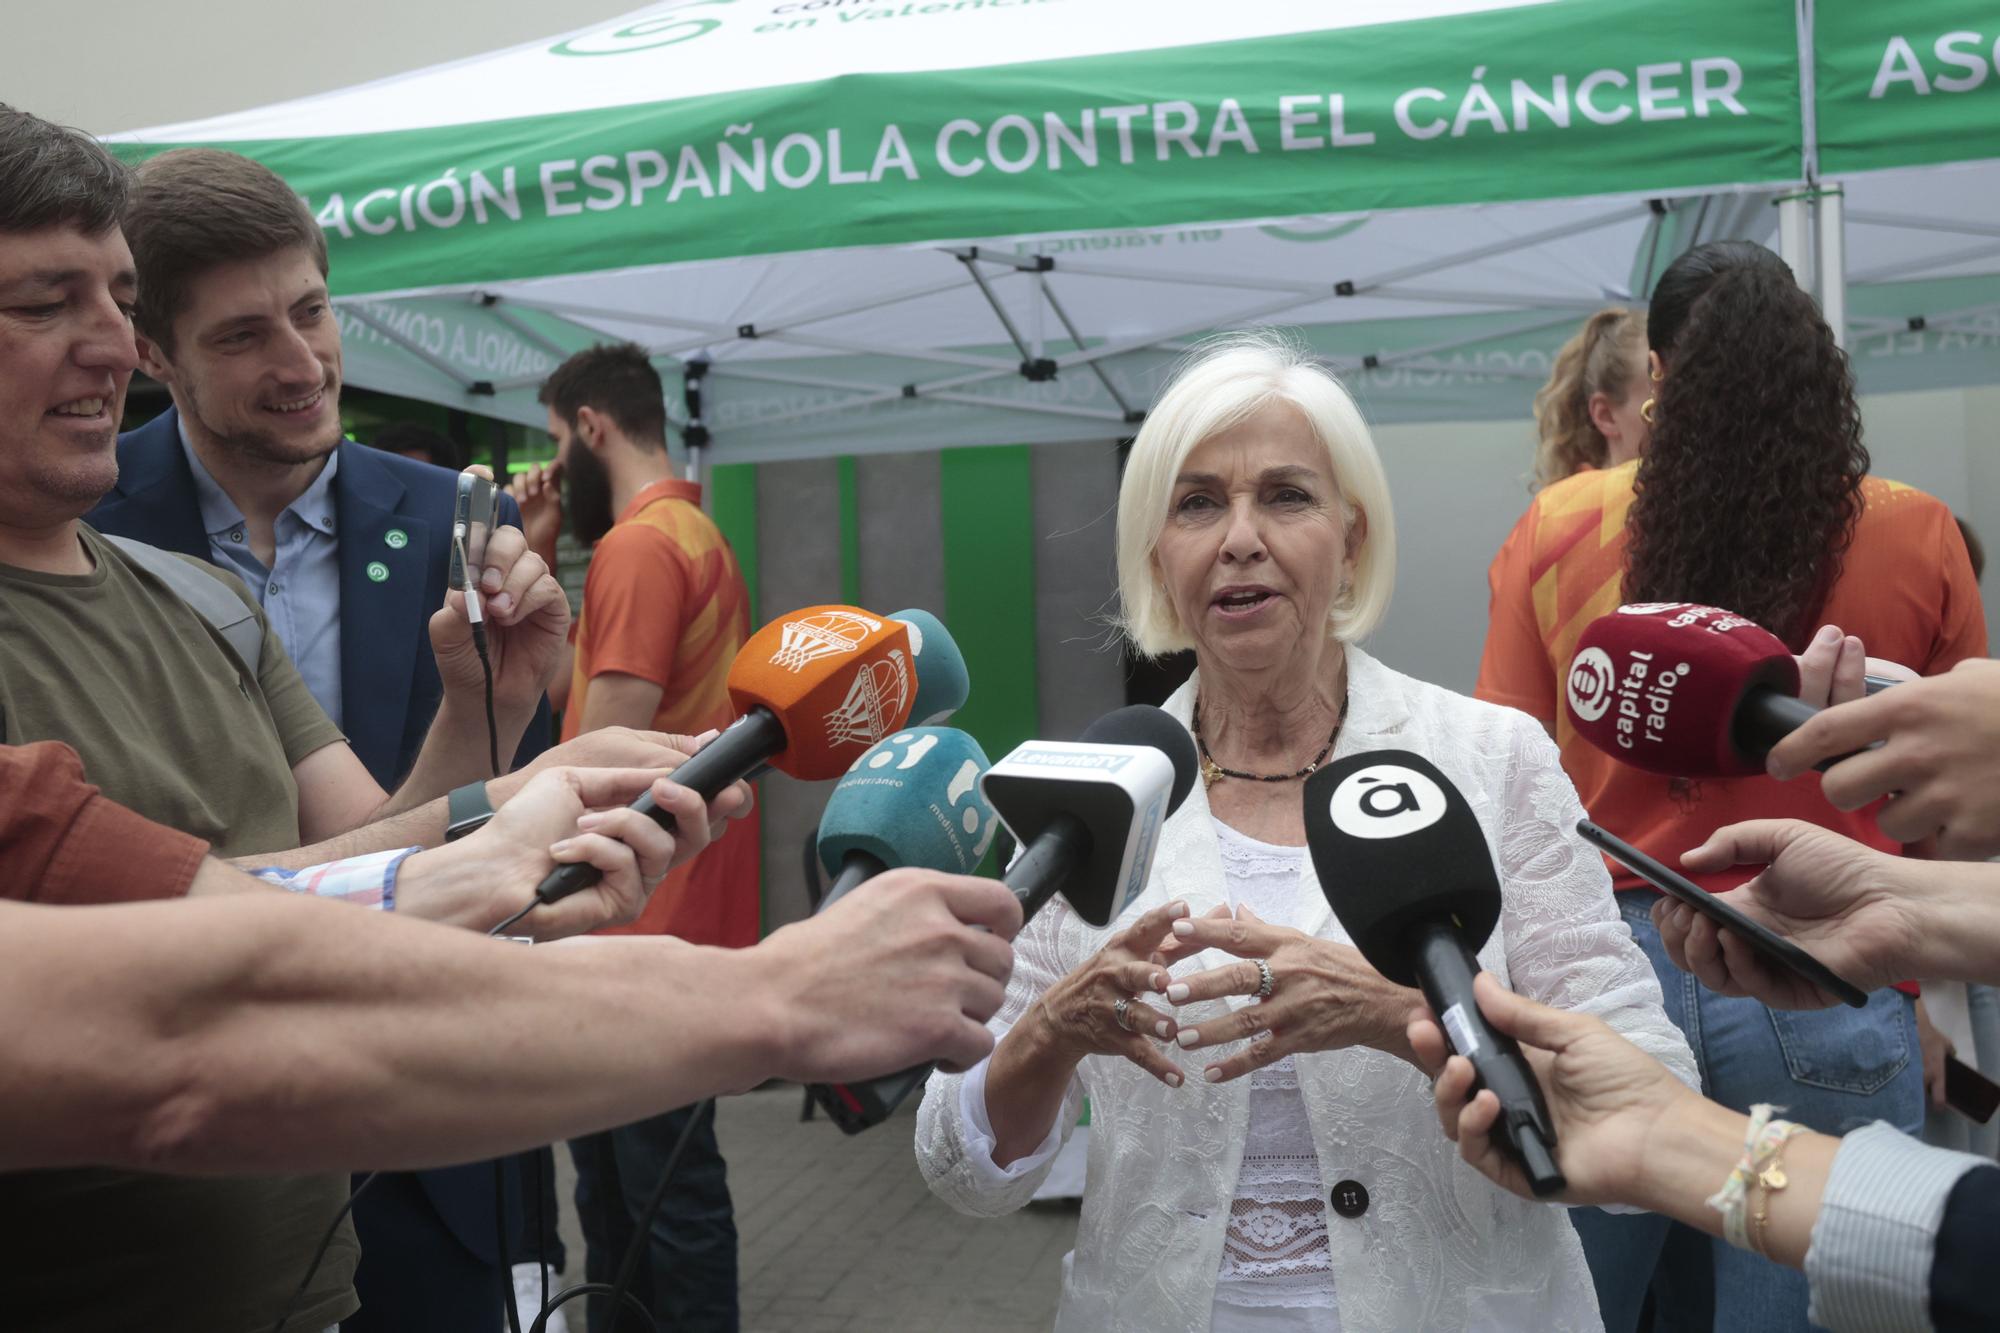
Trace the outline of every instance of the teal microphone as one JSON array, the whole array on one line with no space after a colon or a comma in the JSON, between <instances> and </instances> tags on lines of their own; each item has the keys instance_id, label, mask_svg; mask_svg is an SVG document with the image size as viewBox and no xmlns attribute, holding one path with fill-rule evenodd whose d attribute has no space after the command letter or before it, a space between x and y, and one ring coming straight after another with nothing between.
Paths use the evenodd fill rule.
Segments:
<instances>
[{"instance_id":1,"label":"teal microphone","mask_svg":"<svg viewBox=\"0 0 2000 1333\"><path fill-rule=\"evenodd\" d=\"M969 874L981 863L998 829L998 818L982 794L979 779L989 766L983 750L970 735L952 728L916 726L889 737L865 753L838 783L822 817L817 848L822 865L834 878L818 909L823 911L870 878L889 869L914 866L951 873ZM808 1085L813 1099L845 1133L854 1134L888 1118L929 1076L931 1064L878 1078L849 1083Z\"/></svg>"},{"instance_id":2,"label":"teal microphone","mask_svg":"<svg viewBox=\"0 0 2000 1333\"><path fill-rule=\"evenodd\" d=\"M888 869L912 866L960 874L971 874L984 858L999 824L978 782L990 764L979 743L964 731L943 727L914 727L894 734L865 752L837 783L823 814L816 845L821 863L832 882L818 909L822 911L867 879Z\"/></svg>"},{"instance_id":3,"label":"teal microphone","mask_svg":"<svg viewBox=\"0 0 2000 1333\"><path fill-rule=\"evenodd\" d=\"M969 696L969 677L963 656L952 637L939 619L927 611L914 608L894 613L890 618L908 625L913 667L917 678L916 693L909 716L912 725L927 727L940 725L962 707Z\"/></svg>"}]
</instances>

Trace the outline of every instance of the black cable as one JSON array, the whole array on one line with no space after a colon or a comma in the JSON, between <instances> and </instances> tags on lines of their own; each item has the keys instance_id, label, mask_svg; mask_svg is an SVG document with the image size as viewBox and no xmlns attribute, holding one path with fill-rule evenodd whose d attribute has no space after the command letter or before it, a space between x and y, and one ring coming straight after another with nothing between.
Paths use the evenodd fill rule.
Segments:
<instances>
[{"instance_id":1,"label":"black cable","mask_svg":"<svg viewBox=\"0 0 2000 1333\"><path fill-rule=\"evenodd\" d=\"M495 937L503 935L513 926L540 905L539 900L532 898L527 905L489 931L487 935Z\"/></svg>"},{"instance_id":2,"label":"black cable","mask_svg":"<svg viewBox=\"0 0 2000 1333\"><path fill-rule=\"evenodd\" d=\"M352 1191L323 1236L304 1276L273 1326L272 1333L282 1333L308 1288L342 1223L348 1216L358 1198L377 1178L378 1172L370 1172Z\"/></svg>"},{"instance_id":3,"label":"black cable","mask_svg":"<svg viewBox=\"0 0 2000 1333\"><path fill-rule=\"evenodd\" d=\"M627 1248L613 1290L613 1320L618 1318L618 1302L628 1297L643 1255L650 1244L650 1229L653 1218L662 1205L676 1170L703 1118L711 1114L715 1105L712 1098L695 1105L666 1163L652 1196L639 1216L637 1229ZM658 1325L648 1315L647 1324L658 1333Z\"/></svg>"},{"instance_id":4,"label":"black cable","mask_svg":"<svg viewBox=\"0 0 2000 1333\"><path fill-rule=\"evenodd\" d=\"M546 1221L544 1209L544 1183L541 1152L537 1150L532 1156L535 1188L535 1204L533 1225L535 1238L535 1258L540 1279L541 1310L549 1310L548 1268L546 1249ZM553 1161L551 1156L551 1172L553 1168Z\"/></svg>"},{"instance_id":5,"label":"black cable","mask_svg":"<svg viewBox=\"0 0 2000 1333\"><path fill-rule=\"evenodd\" d=\"M511 1333L523 1333L512 1279L512 1266L509 1259L504 1192L506 1158L496 1158L493 1162L496 1197L496 1235L500 1282L507 1325Z\"/></svg>"},{"instance_id":6,"label":"black cable","mask_svg":"<svg viewBox=\"0 0 2000 1333\"><path fill-rule=\"evenodd\" d=\"M471 627L474 646L481 665L484 678L484 700L489 743L490 770L496 778L502 775L497 739L493 677L484 623L474 622Z\"/></svg>"},{"instance_id":7,"label":"black cable","mask_svg":"<svg viewBox=\"0 0 2000 1333\"><path fill-rule=\"evenodd\" d=\"M651 1314L635 1296L629 1293L621 1293L612 1285L600 1283L584 1283L569 1288L562 1292L546 1305L530 1329L528 1333L545 1333L548 1318L563 1305L583 1297L608 1294L621 1299L628 1304L657 1332L657 1324L653 1322Z\"/></svg>"}]
</instances>

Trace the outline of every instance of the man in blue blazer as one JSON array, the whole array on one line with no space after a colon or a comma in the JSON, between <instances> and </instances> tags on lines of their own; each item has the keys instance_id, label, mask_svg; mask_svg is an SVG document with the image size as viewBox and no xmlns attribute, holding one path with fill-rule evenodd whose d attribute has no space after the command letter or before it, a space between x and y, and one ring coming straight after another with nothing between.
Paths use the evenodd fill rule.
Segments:
<instances>
[{"instance_id":1,"label":"man in blue blazer","mask_svg":"<svg viewBox=\"0 0 2000 1333\"><path fill-rule=\"evenodd\" d=\"M339 421L340 333L328 296L326 242L310 213L279 177L245 157L192 149L155 158L138 173L125 225L141 280L133 319L143 367L172 392L175 408L118 441L119 480L86 521L99 530L212 561L245 579L313 693L379 783L391 791L411 769L443 694L426 624L446 598L457 474L345 441ZM492 1162L441 1171L384 1174L354 1206L364 1256L355 1281L364 1305L348 1329L493 1333L503 1285ZM511 1258L522 1258L523 1192L512 1169L505 1202ZM549 745L549 708L544 698L514 760L523 764ZM501 522L520 525L518 506L502 496Z\"/></svg>"},{"instance_id":2,"label":"man in blue blazer","mask_svg":"<svg viewBox=\"0 0 2000 1333\"><path fill-rule=\"evenodd\" d=\"M428 616L445 602L457 474L343 439L335 448L336 465L324 508L337 569L339 711L328 707L358 757L385 790L394 790L412 765L441 700L442 688L426 632ZM193 464L181 441L181 412L175 406L150 423L119 437L119 482L85 519L96 529L213 562L242 576L246 569L213 553ZM524 737L511 767L521 767L550 746L549 712L545 702ZM501 494L499 522L519 527L522 518L513 498ZM324 708L329 702L311 675L307 678Z\"/></svg>"}]
</instances>

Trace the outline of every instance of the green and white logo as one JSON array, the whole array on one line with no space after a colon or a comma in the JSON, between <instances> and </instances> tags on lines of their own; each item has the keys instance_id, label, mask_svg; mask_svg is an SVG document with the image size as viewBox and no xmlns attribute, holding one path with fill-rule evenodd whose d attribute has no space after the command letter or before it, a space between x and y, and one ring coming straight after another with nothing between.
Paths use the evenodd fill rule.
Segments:
<instances>
[{"instance_id":1,"label":"green and white logo","mask_svg":"<svg viewBox=\"0 0 2000 1333\"><path fill-rule=\"evenodd\" d=\"M406 532L399 528L392 528L387 531L384 536L385 545L394 550L400 550L406 547L409 539Z\"/></svg>"},{"instance_id":2,"label":"green and white logo","mask_svg":"<svg viewBox=\"0 0 2000 1333\"><path fill-rule=\"evenodd\" d=\"M610 30L600 30L566 39L549 48L552 54L571 57L613 56L660 48L697 38L721 26L721 19L709 17L678 17L676 11ZM690 0L683 8L729 4L734 0Z\"/></svg>"},{"instance_id":3,"label":"green and white logo","mask_svg":"<svg viewBox=\"0 0 2000 1333\"><path fill-rule=\"evenodd\" d=\"M369 563L366 567L365 572L370 581L378 584L386 581L389 577L389 569L384 563L377 561Z\"/></svg>"}]
</instances>

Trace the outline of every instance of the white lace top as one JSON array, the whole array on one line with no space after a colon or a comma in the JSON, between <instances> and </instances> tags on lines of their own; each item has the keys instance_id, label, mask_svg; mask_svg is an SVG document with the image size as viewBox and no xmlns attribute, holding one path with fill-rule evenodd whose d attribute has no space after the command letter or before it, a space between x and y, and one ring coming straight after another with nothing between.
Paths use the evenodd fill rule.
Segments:
<instances>
[{"instance_id":1,"label":"white lace top","mask_svg":"<svg viewBox=\"0 0 2000 1333\"><path fill-rule=\"evenodd\" d=\"M1313 1309L1315 1328L1338 1327L1332 1312L1337 1306L1327 1228L1328 1183L1322 1177L1294 1057L1287 1057L1250 1075L1249 1125L1224 1242L1215 1298L1218 1303L1259 1308L1286 1307ZM1307 849L1264 843L1214 820L1229 906L1246 906L1268 923L1297 928L1302 916L1297 899Z\"/></svg>"},{"instance_id":2,"label":"white lace top","mask_svg":"<svg viewBox=\"0 0 2000 1333\"><path fill-rule=\"evenodd\" d=\"M1588 1271L1565 1209L1508 1195L1466 1165L1439 1131L1427 1077L1404 1060L1365 1047L1300 1054L1293 1059L1319 1179L1364 1186L1366 1202L1355 1217L1322 1215L1342 1333L1399 1333L1410 1329L1587 1331L1602 1329ZM1583 812L1551 740L1531 718L1396 673L1349 646L1349 713L1335 757L1392 747L1427 755L1466 796L1495 856L1502 892L1501 921L1477 957L1501 983L1544 1004L1593 1014L1697 1087L1693 1053L1662 1011L1658 981L1618 915L1602 860L1572 830ZM1120 1057L1082 1059L1048 1142L1065 1141L1088 1094L1092 1110L1087 1179L1075 1251L1066 1272L1057 1332L1209 1330L1226 1311L1258 1312L1218 1302L1226 1248L1249 1232L1236 1212L1254 1119L1252 1078L1209 1085L1201 1071L1235 1045L1191 1051L1163 1048L1187 1078L1174 1089ZM1228 900L1230 878L1205 793L1199 783L1163 827L1147 885L1108 929L1089 926L1058 898L1021 930L1006 1001L989 1026L1001 1036L1051 984L1086 961L1138 914L1179 899L1198 917ZM1054 1159L996 1169L981 1097L961 1097L986 1066L965 1075L934 1074L919 1112L915 1155L933 1191L961 1212L998 1216L1026 1204ZM1319 938L1352 943L1325 901L1314 865L1303 859L1292 898L1295 927ZM1183 1024L1211 1023L1246 1001L1185 1003L1176 1014ZM1165 710L1186 726L1198 678L1169 700ZM1208 969L1231 960L1210 949L1174 971ZM1266 1313L1323 1324L1324 1313L1293 1307Z\"/></svg>"}]
</instances>

